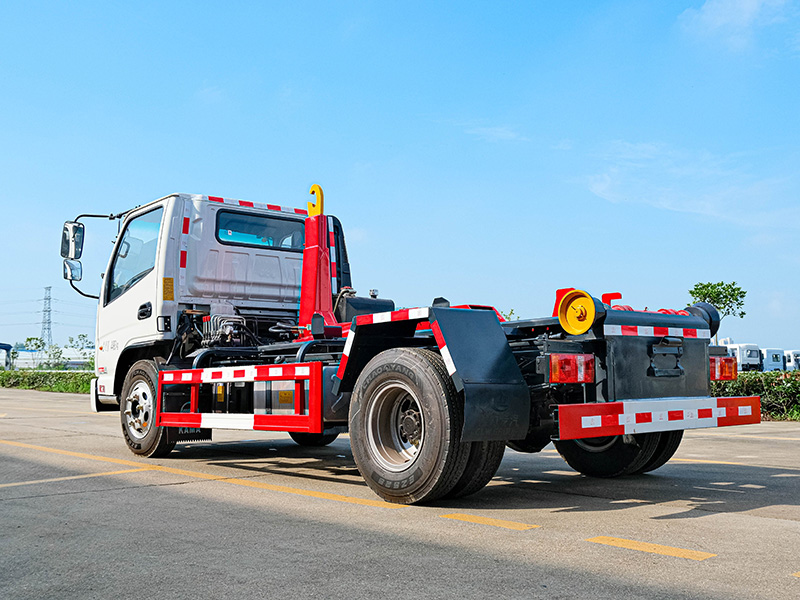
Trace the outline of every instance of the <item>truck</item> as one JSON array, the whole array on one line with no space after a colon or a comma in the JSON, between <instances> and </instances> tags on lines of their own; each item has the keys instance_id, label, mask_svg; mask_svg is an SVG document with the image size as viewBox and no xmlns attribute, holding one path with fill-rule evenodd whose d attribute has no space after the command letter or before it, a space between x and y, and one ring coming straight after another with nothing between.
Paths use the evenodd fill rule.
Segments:
<instances>
[{"instance_id":1,"label":"truck","mask_svg":"<svg viewBox=\"0 0 800 600\"><path fill-rule=\"evenodd\" d=\"M800 350L796 349L794 350L788 350L784 351L784 370L789 371L800 370Z\"/></svg>"},{"instance_id":2,"label":"truck","mask_svg":"<svg viewBox=\"0 0 800 600\"><path fill-rule=\"evenodd\" d=\"M784 370L784 353L783 349L775 348L765 348L761 350L761 370L765 372L776 371L780 371Z\"/></svg>"},{"instance_id":3,"label":"truck","mask_svg":"<svg viewBox=\"0 0 800 600\"><path fill-rule=\"evenodd\" d=\"M12 347L10 344L0 343L0 370L10 370L12 366Z\"/></svg>"},{"instance_id":4,"label":"truck","mask_svg":"<svg viewBox=\"0 0 800 600\"><path fill-rule=\"evenodd\" d=\"M573 287L558 291L552 316L507 321L494 307L471 304L453 305L442 296L423 306L399 308L374 292L362 297L354 291L342 223L325 212L321 187L314 185L306 210L203 195L173 194L116 215L81 215L63 226L61 250L65 277L79 293L98 299L95 379L89 396L93 411L118 407L124 441L134 455L165 458L178 443L211 439L214 429L287 432L297 444L314 447L329 444L348 431L353 458L368 486L387 502L410 504L464 496L480 491L495 475L507 446L522 453L537 453L552 443L570 467L593 478L643 474L663 466L675 453L686 429L759 423L760 397L714 397L709 382L737 378L736 360L709 343L719 326L720 315L712 305L700 302L681 310L638 311L613 303L619 293L596 297ZM121 224L98 295L80 290L85 217L119 219Z\"/></svg>"},{"instance_id":5,"label":"truck","mask_svg":"<svg viewBox=\"0 0 800 600\"><path fill-rule=\"evenodd\" d=\"M739 371L758 371L762 370L761 355L759 347L754 344L728 344L727 349L728 355L736 359Z\"/></svg>"}]
</instances>

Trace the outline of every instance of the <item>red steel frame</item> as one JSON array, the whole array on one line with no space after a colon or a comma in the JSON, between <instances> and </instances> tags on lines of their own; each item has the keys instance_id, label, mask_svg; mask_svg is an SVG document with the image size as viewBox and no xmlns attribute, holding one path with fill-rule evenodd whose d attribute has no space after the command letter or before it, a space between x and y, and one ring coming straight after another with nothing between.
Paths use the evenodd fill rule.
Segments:
<instances>
[{"instance_id":1,"label":"red steel frame","mask_svg":"<svg viewBox=\"0 0 800 600\"><path fill-rule=\"evenodd\" d=\"M322 363L318 362L278 364L165 371L159 372L158 399L156 406L156 426L197 428L218 428L275 431L292 431L314 433L322 433ZM239 413L200 413L198 405L200 386L206 384L257 381L295 381L295 399L294 414L286 415ZM190 385L190 412L166 412L162 410L162 390L164 385ZM308 380L308 395L304 388Z\"/></svg>"}]
</instances>

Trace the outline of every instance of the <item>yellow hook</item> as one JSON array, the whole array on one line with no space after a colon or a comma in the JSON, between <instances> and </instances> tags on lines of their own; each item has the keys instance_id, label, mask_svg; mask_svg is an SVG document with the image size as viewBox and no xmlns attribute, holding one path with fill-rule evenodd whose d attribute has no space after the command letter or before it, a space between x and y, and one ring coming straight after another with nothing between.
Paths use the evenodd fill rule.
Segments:
<instances>
[{"instance_id":1,"label":"yellow hook","mask_svg":"<svg viewBox=\"0 0 800 600\"><path fill-rule=\"evenodd\" d=\"M308 202L308 212L309 216L324 215L324 205L323 192L321 186L317 184L311 186L309 193L316 196L316 202Z\"/></svg>"}]
</instances>

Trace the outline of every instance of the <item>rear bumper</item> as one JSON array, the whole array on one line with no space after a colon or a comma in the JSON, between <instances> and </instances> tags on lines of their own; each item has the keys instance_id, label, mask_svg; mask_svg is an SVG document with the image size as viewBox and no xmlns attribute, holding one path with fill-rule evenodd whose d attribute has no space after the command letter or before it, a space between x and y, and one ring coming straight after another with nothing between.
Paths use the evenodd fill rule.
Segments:
<instances>
[{"instance_id":1,"label":"rear bumper","mask_svg":"<svg viewBox=\"0 0 800 600\"><path fill-rule=\"evenodd\" d=\"M620 435L751 424L760 423L760 397L707 397L646 399L601 403L557 405L558 439L565 440Z\"/></svg>"}]
</instances>

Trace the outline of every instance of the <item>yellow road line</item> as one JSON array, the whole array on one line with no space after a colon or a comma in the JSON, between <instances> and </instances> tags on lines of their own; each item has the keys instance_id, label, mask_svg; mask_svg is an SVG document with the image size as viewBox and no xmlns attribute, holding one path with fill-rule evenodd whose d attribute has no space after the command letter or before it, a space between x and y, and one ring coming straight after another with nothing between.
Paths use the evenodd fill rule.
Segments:
<instances>
[{"instance_id":1,"label":"yellow road line","mask_svg":"<svg viewBox=\"0 0 800 600\"><path fill-rule=\"evenodd\" d=\"M519 531L523 531L540 527L541 526L490 518L458 513L454 513L440 516L443 518L458 520L477 524L486 525L508 529Z\"/></svg>"},{"instance_id":2,"label":"yellow road line","mask_svg":"<svg viewBox=\"0 0 800 600\"><path fill-rule=\"evenodd\" d=\"M793 576L796 577L800 578L800 572L796 572L798 573L794 573Z\"/></svg>"},{"instance_id":3,"label":"yellow road line","mask_svg":"<svg viewBox=\"0 0 800 600\"><path fill-rule=\"evenodd\" d=\"M606 545L663 555L700 561L716 556L716 554L678 548L656 544L605 536L593 537L585 541Z\"/></svg>"},{"instance_id":4,"label":"yellow road line","mask_svg":"<svg viewBox=\"0 0 800 600\"><path fill-rule=\"evenodd\" d=\"M123 470L107 472L86 474L82 475L54 478L28 481L2 484L0 484L0 488L12 487L64 481L106 476L154 470L149 467L143 467L143 468Z\"/></svg>"},{"instance_id":5,"label":"yellow road line","mask_svg":"<svg viewBox=\"0 0 800 600\"><path fill-rule=\"evenodd\" d=\"M265 483L251 480L225 477L198 472L155 465L143 467L142 463L131 461L39 446L24 443L5 440L0 440L0 444L70 456L74 457L142 468L153 471L158 471L200 479L211 480L238 485L303 496L361 505L393 509L406 508L406 505L394 504L378 500L372 500L329 493L302 489Z\"/></svg>"}]
</instances>

